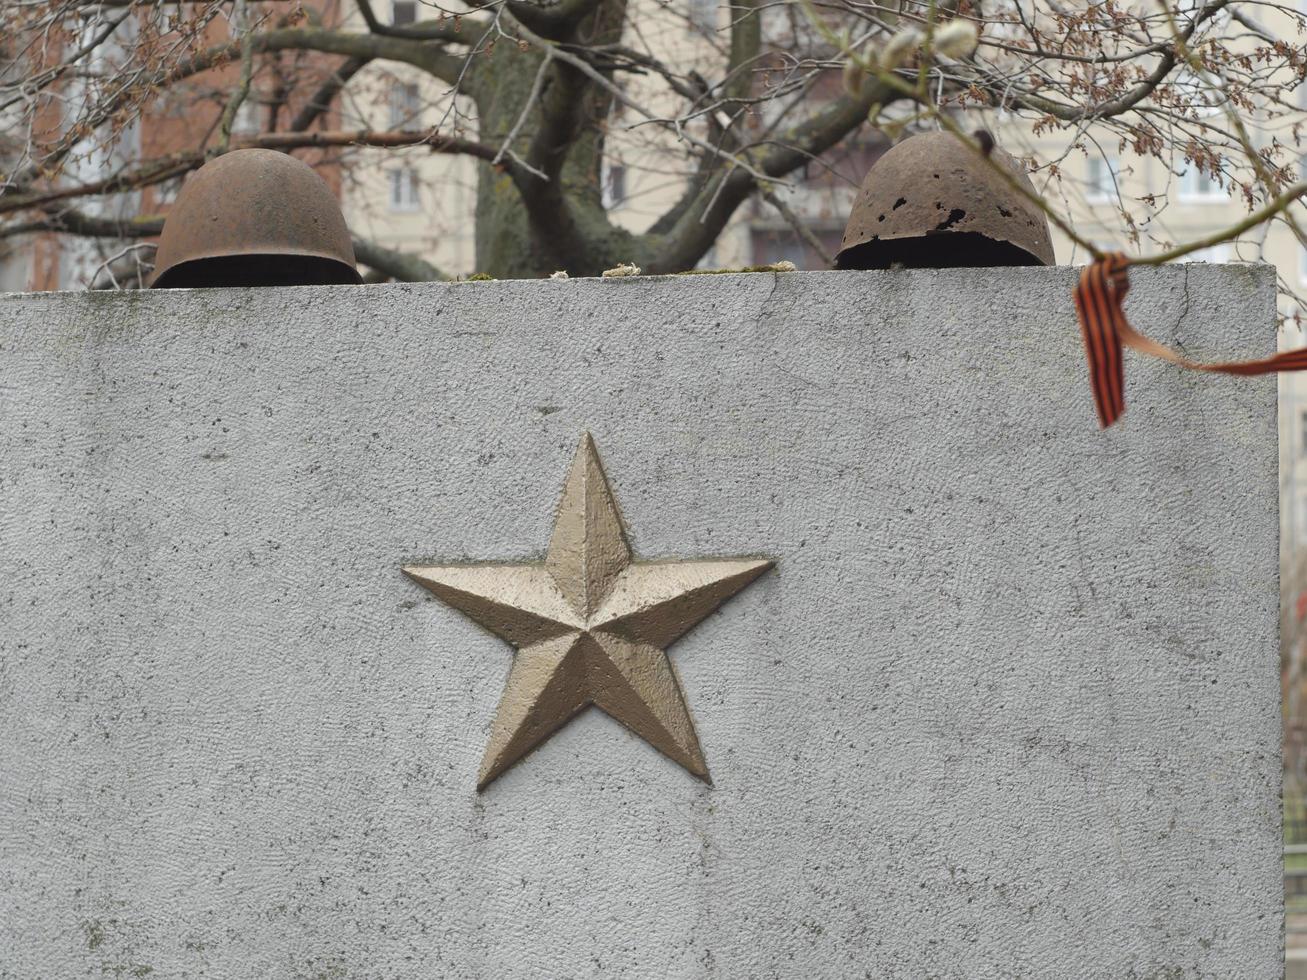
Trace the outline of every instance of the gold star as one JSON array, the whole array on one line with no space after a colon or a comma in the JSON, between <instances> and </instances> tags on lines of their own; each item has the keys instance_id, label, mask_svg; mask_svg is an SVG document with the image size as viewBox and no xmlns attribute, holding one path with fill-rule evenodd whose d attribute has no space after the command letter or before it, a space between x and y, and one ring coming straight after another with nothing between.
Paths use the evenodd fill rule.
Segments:
<instances>
[{"instance_id":1,"label":"gold star","mask_svg":"<svg viewBox=\"0 0 1307 980\"><path fill-rule=\"evenodd\" d=\"M582 439L565 484L544 563L407 566L402 571L443 601L517 649L477 780L479 791L533 750L587 706L595 705L704 781L711 782L685 698L665 649L774 564L754 559L634 562L615 501L588 433Z\"/></svg>"}]
</instances>

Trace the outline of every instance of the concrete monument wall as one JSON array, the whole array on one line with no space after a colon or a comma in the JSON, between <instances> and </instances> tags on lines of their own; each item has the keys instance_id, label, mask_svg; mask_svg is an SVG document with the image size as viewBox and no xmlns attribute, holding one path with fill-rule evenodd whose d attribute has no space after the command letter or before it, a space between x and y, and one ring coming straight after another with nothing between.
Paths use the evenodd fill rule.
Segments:
<instances>
[{"instance_id":1,"label":"concrete monument wall","mask_svg":"<svg viewBox=\"0 0 1307 980\"><path fill-rule=\"evenodd\" d=\"M1070 297L1073 270L1024 268L0 297L0 978L849 978L1273 978L1281 972L1276 383L1201 376L1129 356L1127 417L1108 433L1096 429ZM713 783L702 781L604 713L586 710L478 794L476 782L514 650L400 573L404 564L542 560L575 449L591 432L638 559L762 556L777 564L669 648ZM1138 327L1197 356L1255 356L1274 350L1274 275L1269 267L1188 267L1136 272L1129 309Z\"/></svg>"}]
</instances>

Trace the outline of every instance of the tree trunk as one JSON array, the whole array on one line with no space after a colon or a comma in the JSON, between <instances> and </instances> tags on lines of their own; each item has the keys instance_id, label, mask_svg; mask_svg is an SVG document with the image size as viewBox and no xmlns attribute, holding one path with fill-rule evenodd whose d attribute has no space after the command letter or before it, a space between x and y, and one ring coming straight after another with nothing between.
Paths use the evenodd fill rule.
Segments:
<instances>
[{"instance_id":1,"label":"tree trunk","mask_svg":"<svg viewBox=\"0 0 1307 980\"><path fill-rule=\"evenodd\" d=\"M545 72L542 87L511 147L518 157L549 175L549 179L526 177L531 207L513 178L502 168L479 162L476 207L476 270L498 278L539 278L563 269L572 275L594 275L621 262L642 262L641 239L610 224L602 202L600 180L605 128L613 97L576 69L555 59ZM517 45L501 41L490 54L482 55L471 91L478 107L480 140L494 146L502 145L529 101L545 53L533 48L523 52ZM626 0L606 0L572 31L577 44L593 45L620 42Z\"/></svg>"}]
</instances>

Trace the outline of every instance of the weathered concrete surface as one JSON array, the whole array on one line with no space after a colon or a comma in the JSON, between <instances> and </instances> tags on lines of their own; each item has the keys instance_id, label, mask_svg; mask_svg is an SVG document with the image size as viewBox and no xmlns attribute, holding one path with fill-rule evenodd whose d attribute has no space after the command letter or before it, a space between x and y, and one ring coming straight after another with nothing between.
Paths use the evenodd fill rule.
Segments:
<instances>
[{"instance_id":1,"label":"weathered concrete surface","mask_svg":"<svg viewBox=\"0 0 1307 980\"><path fill-rule=\"evenodd\" d=\"M1275 382L1198 376L1130 357L1128 416L1117 430L1095 429L1064 269L790 275L3 298L0 313L0 976L371 978L665 977L1084 978L1274 977L1280 968ZM473 784L511 652L403 578L406 561L538 558L581 430L593 431L640 556L774 555L780 565L672 648L716 783L709 789L607 718L589 712L479 796ZM1192 267L1136 274L1131 308L1139 326L1200 356L1264 354L1274 348L1272 270Z\"/></svg>"}]
</instances>

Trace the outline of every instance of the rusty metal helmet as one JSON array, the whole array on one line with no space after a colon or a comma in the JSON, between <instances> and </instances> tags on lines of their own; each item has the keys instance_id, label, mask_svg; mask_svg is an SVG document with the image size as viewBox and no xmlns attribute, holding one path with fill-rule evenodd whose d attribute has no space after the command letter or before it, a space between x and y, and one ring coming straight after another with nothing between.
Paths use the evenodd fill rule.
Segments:
<instances>
[{"instance_id":1,"label":"rusty metal helmet","mask_svg":"<svg viewBox=\"0 0 1307 980\"><path fill-rule=\"evenodd\" d=\"M854 202L836 261L837 269L877 269L897 265L922 268L1053 265L1054 255L1046 216L1001 179L978 154L949 132L929 132L913 135L892 147L871 167ZM1008 167L1033 194L1034 188L1020 164L1001 149L993 148L990 157Z\"/></svg>"},{"instance_id":2,"label":"rusty metal helmet","mask_svg":"<svg viewBox=\"0 0 1307 980\"><path fill-rule=\"evenodd\" d=\"M198 169L182 187L164 225L158 247L152 288L220 286L305 285L361 282L350 236L335 196L324 180L308 165L284 153L262 149L242 149L219 156Z\"/></svg>"}]
</instances>

